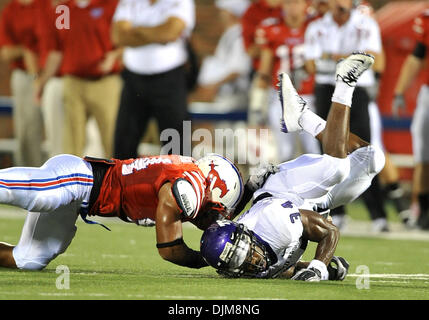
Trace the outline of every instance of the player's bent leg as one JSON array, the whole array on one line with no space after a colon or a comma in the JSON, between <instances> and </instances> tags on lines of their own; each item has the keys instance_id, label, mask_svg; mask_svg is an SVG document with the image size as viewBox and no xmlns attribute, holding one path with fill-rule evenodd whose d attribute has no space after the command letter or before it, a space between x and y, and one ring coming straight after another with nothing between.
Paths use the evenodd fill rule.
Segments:
<instances>
[{"instance_id":1,"label":"player's bent leg","mask_svg":"<svg viewBox=\"0 0 429 320\"><path fill-rule=\"evenodd\" d=\"M13 258L18 268L28 270L41 270L47 266L52 260L67 249L75 235L77 228L75 224L78 216L79 204L74 202L66 206L61 207L52 212L29 212L25 221L20 239L18 243L13 249Z\"/></svg>"},{"instance_id":2,"label":"player's bent leg","mask_svg":"<svg viewBox=\"0 0 429 320\"><path fill-rule=\"evenodd\" d=\"M294 160L283 163L278 166L279 171L268 178L262 189L262 191L280 195L283 190L296 194L303 199L312 199L321 197L325 195L336 185L348 177L350 169L350 160L348 157L343 159L332 157L328 155L317 155L307 154L301 156Z\"/></svg>"},{"instance_id":3,"label":"player's bent leg","mask_svg":"<svg viewBox=\"0 0 429 320\"><path fill-rule=\"evenodd\" d=\"M372 179L383 169L385 161L384 153L380 148L369 145L369 146L358 149L348 156L350 160L350 172L346 179L337 185L331 190L317 203L318 207L325 209L332 209L351 202L363 193L371 184Z\"/></svg>"},{"instance_id":4,"label":"player's bent leg","mask_svg":"<svg viewBox=\"0 0 429 320\"><path fill-rule=\"evenodd\" d=\"M0 203L17 206L30 211L37 211L50 212L73 201L82 201L89 197L93 182L92 169L89 163L78 157L70 155L60 155L49 159L41 168L23 167L17 167L0 170Z\"/></svg>"}]
</instances>

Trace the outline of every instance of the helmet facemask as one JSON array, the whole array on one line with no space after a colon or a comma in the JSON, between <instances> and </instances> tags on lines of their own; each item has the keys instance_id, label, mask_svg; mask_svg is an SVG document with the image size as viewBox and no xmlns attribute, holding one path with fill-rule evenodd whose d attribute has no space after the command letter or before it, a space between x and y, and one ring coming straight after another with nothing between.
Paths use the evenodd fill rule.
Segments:
<instances>
[{"instance_id":1,"label":"helmet facemask","mask_svg":"<svg viewBox=\"0 0 429 320\"><path fill-rule=\"evenodd\" d=\"M270 264L269 256L267 250L245 226L239 223L236 230L232 235L231 240L234 242L225 244L225 248L219 258L225 262L218 268L218 273L230 277L253 277L257 274L267 269Z\"/></svg>"}]
</instances>

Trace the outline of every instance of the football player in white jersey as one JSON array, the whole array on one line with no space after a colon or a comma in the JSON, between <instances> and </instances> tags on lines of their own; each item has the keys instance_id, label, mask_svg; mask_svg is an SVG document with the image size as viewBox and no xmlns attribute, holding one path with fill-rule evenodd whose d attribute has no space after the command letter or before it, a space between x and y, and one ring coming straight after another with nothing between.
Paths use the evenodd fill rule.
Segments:
<instances>
[{"instance_id":1,"label":"football player in white jersey","mask_svg":"<svg viewBox=\"0 0 429 320\"><path fill-rule=\"evenodd\" d=\"M244 198L236 209L237 215L252 197L254 205L236 221L219 221L208 228L201 237L201 253L208 263L217 269L219 273L234 277L245 276L250 277L269 278L285 275L297 280L313 281L326 280L343 280L347 272L348 264L343 258L333 257L339 238L338 228L316 211L328 210L352 201L368 188L372 179L384 167L384 156L382 151L349 132L350 105L355 85L359 76L373 64L375 58L363 53L355 53L338 63L336 74L336 88L332 98L332 105L326 122L308 109L293 87L289 78L285 73L280 76L279 93L282 104L282 120L284 124L285 132L304 130L321 140L324 151L323 155L304 155L294 160L279 165L273 170L261 170L260 174L251 176L246 185ZM314 258L311 262L299 262L309 240L318 243Z\"/></svg>"}]
</instances>

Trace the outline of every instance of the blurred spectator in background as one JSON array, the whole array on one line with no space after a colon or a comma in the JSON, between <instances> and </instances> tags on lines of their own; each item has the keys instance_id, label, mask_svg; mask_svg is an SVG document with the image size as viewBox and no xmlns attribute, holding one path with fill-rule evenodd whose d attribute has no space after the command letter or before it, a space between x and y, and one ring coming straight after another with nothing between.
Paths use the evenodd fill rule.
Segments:
<instances>
[{"instance_id":1,"label":"blurred spectator in background","mask_svg":"<svg viewBox=\"0 0 429 320\"><path fill-rule=\"evenodd\" d=\"M217 111L231 111L237 109L247 108L248 93L250 82L251 61L244 48L240 18L250 4L249 0L216 0L215 4L219 10L220 21L224 31L218 43L213 55L205 58L202 63L195 92L192 94L191 101L212 102L216 103L215 107Z\"/></svg>"},{"instance_id":2,"label":"blurred spectator in background","mask_svg":"<svg viewBox=\"0 0 429 320\"><path fill-rule=\"evenodd\" d=\"M106 157L112 157L113 135L121 88L121 80L119 76L121 49L116 49L111 42L110 36L112 19L118 2L117 0L106 1L100 0L72 0L66 3L70 19L69 27L57 24L45 30L46 39L49 52L42 76L41 86L58 73L63 75L64 105L64 152L82 157L87 140L86 133L86 125L89 116L93 116L97 122L100 131L103 146Z\"/></svg>"},{"instance_id":3,"label":"blurred spectator in background","mask_svg":"<svg viewBox=\"0 0 429 320\"><path fill-rule=\"evenodd\" d=\"M34 101L34 80L38 77L39 68L37 54L38 48L35 18L38 13L38 0L12 0L5 7L2 12L0 19L0 55L3 60L11 63L12 72L11 79L11 90L13 98L13 110L14 132L17 143L17 147L14 157L14 161L17 166L40 166L44 161L41 146L43 139L43 123L41 111Z\"/></svg>"},{"instance_id":4,"label":"blurred spectator in background","mask_svg":"<svg viewBox=\"0 0 429 320\"><path fill-rule=\"evenodd\" d=\"M410 216L411 214L409 201L406 198L406 194L400 183L400 177L398 168L393 162L389 154L386 150L384 146L382 134L383 130L382 120L377 101L379 84L378 83L385 66L384 52L383 54L379 55L377 62L374 63L373 68L375 73L376 83L374 86L368 88L370 99L369 107L369 112L371 135L371 144L377 146L385 152L385 165L383 169L376 178L380 181L383 188L383 196L392 202L395 209L401 220L407 227L410 226Z\"/></svg>"},{"instance_id":5,"label":"blurred spectator in background","mask_svg":"<svg viewBox=\"0 0 429 320\"><path fill-rule=\"evenodd\" d=\"M421 88L418 95L416 108L414 112L411 128L415 166L413 178L413 193L417 194L419 207L419 216L417 222L417 226L425 230L429 230L429 130L429 86L425 83ZM415 49L406 59L401 69L400 74L395 89L395 95L392 108L392 111L395 116L400 116L400 111L405 108L405 104L404 93L425 64L429 42L429 10L425 10L414 22L413 29L416 35L417 41Z\"/></svg>"},{"instance_id":6,"label":"blurred spectator in background","mask_svg":"<svg viewBox=\"0 0 429 320\"><path fill-rule=\"evenodd\" d=\"M48 156L49 157L64 153L64 137L63 133L64 127L64 113L63 84L60 66L62 59L61 51L53 51L50 45L57 37L50 39L54 32L58 16L56 12L57 6L65 5L72 0L41 0L39 13L36 18L37 26L37 33L39 52L39 61L42 69L39 76L35 82L35 93L36 103L40 105L42 111L44 123ZM51 70L47 69L49 66L54 68Z\"/></svg>"},{"instance_id":7,"label":"blurred spectator in background","mask_svg":"<svg viewBox=\"0 0 429 320\"><path fill-rule=\"evenodd\" d=\"M383 48L381 52L377 57L372 68L374 72L374 84L366 88L370 99L368 107L370 121L371 139L371 144L377 146L385 152L385 165L383 169L376 178L380 181L384 192L380 195L391 201L398 215L406 227L410 226L410 205L406 197L405 191L402 187L399 180L399 171L397 167L391 159L390 155L385 149L382 136L383 126L378 104L377 103L381 78L386 66L385 55ZM355 0L356 10L363 14L369 15L374 19L374 8L366 1ZM385 200L380 200L382 204Z\"/></svg>"},{"instance_id":8,"label":"blurred spectator in background","mask_svg":"<svg viewBox=\"0 0 429 320\"><path fill-rule=\"evenodd\" d=\"M282 162L291 159L300 151L304 153L320 153L319 143L314 137L307 133L285 134L281 132L279 119L281 119L281 108L277 91L278 75L283 72L288 73L295 87L313 111L313 94L314 76L307 73L304 68L305 60L305 50L304 35L307 27L311 20L307 16L307 0L282 0L282 6L284 14L283 18L275 23L262 26L258 29L258 42L262 49L261 51L259 67L255 76L255 81L252 89L249 118L249 124L263 124L266 120L267 114L266 109L267 99L269 103L268 119L272 132L276 138L276 144L278 148L278 161ZM301 141L301 150L300 150L297 139Z\"/></svg>"},{"instance_id":9,"label":"blurred spectator in background","mask_svg":"<svg viewBox=\"0 0 429 320\"><path fill-rule=\"evenodd\" d=\"M311 0L311 5L309 8L309 12L310 16L314 18L318 18L322 17L325 13L329 11L329 0L313 0L312 2Z\"/></svg>"},{"instance_id":10,"label":"blurred spectator in background","mask_svg":"<svg viewBox=\"0 0 429 320\"><path fill-rule=\"evenodd\" d=\"M257 0L252 3L244 14L241 20L242 32L245 48L248 54L252 59L253 69L257 70L259 66L259 60L261 49L256 40L256 31L259 26L266 24L271 24L282 18L281 0Z\"/></svg>"},{"instance_id":11,"label":"blurred spectator in background","mask_svg":"<svg viewBox=\"0 0 429 320\"><path fill-rule=\"evenodd\" d=\"M307 29L305 37L306 41L306 66L308 71L315 74L315 101L316 111L325 120L329 111L330 101L334 90L336 62L354 51L364 51L374 55L377 62L382 51L380 30L376 21L368 15L353 9L353 0L329 0L330 11L320 18L311 23ZM367 141L371 141L370 122L368 108L370 98L367 88L375 85L374 70L367 70L360 78L353 96L350 120L350 131L358 135ZM383 197L378 179L374 179L371 186L362 196L372 218L374 231L388 231L387 216L382 199ZM332 212L334 221L339 228L343 225L345 212L343 207L339 207Z\"/></svg>"},{"instance_id":12,"label":"blurred spectator in background","mask_svg":"<svg viewBox=\"0 0 429 320\"><path fill-rule=\"evenodd\" d=\"M138 146L146 130L149 119L155 117L161 132L165 129L175 129L183 139L182 129L184 120L188 120L187 103L187 87L185 67L188 58L186 46L187 39L191 34L195 24L195 6L193 0L121 0L115 13L112 37L116 45L125 47L123 58L125 69L122 74L124 82L116 126L114 148L114 157L122 159L137 157ZM182 153L183 143L175 148ZM164 145L171 141L163 141Z\"/></svg>"}]
</instances>

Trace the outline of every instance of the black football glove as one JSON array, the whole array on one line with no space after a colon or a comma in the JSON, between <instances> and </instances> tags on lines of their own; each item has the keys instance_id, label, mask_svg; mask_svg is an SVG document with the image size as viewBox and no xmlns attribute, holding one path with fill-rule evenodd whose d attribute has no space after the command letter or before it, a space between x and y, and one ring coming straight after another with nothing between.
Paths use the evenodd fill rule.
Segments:
<instances>
[{"instance_id":1,"label":"black football glove","mask_svg":"<svg viewBox=\"0 0 429 320\"><path fill-rule=\"evenodd\" d=\"M342 257L340 257L334 256L331 261L327 267L327 268L329 275L329 280L337 280L341 281L344 280L348 272L349 267L349 263Z\"/></svg>"}]
</instances>

